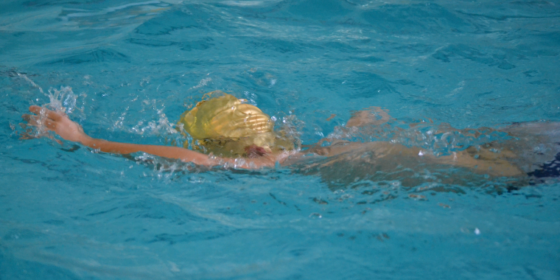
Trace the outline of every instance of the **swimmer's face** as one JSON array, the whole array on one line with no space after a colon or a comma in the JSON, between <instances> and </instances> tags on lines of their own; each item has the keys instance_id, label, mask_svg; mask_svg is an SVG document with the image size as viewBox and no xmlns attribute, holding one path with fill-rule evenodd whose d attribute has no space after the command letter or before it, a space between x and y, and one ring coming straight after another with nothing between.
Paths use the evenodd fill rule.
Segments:
<instances>
[{"instance_id":1,"label":"swimmer's face","mask_svg":"<svg viewBox=\"0 0 560 280\"><path fill-rule=\"evenodd\" d=\"M253 145L245 147L246 158L256 158L271 153L264 148L265 147L260 147L255 145Z\"/></svg>"}]
</instances>

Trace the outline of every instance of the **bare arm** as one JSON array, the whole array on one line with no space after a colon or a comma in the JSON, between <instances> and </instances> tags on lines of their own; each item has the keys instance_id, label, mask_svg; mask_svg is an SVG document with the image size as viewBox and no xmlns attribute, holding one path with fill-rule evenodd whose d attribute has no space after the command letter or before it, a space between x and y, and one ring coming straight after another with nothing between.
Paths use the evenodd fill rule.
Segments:
<instances>
[{"instance_id":1,"label":"bare arm","mask_svg":"<svg viewBox=\"0 0 560 280\"><path fill-rule=\"evenodd\" d=\"M114 142L93 138L84 133L83 129L76 123L70 120L66 115L48 110L38 106L32 106L28 109L37 115L23 115L23 117L30 125L37 126L43 126L57 134L64 139L69 141L76 142L88 147L99 150L102 152L120 154L129 154L139 152L143 152L162 157L173 159L178 159L185 162L191 162L198 165L213 166L224 164L234 165L236 167L248 169L255 169L274 166L276 158L264 157L252 159L237 160L229 158L214 158L198 152L178 147L151 145L144 145Z\"/></svg>"},{"instance_id":2,"label":"bare arm","mask_svg":"<svg viewBox=\"0 0 560 280\"><path fill-rule=\"evenodd\" d=\"M324 156L333 156L366 147L364 143L351 142L347 141L329 138L323 138L313 145L306 146L310 148L305 152L309 153L313 153ZM375 106L373 106L353 113L351 118L347 122L345 126L350 129L350 130L365 126L376 126L381 125L391 120L392 118L387 111ZM330 142L330 146L321 146L325 142Z\"/></svg>"},{"instance_id":3,"label":"bare arm","mask_svg":"<svg viewBox=\"0 0 560 280\"><path fill-rule=\"evenodd\" d=\"M346 122L346 127L361 127L367 125L380 125L387 122L391 120L391 116L384 110L377 106L373 106L366 109L355 112L350 119Z\"/></svg>"}]
</instances>

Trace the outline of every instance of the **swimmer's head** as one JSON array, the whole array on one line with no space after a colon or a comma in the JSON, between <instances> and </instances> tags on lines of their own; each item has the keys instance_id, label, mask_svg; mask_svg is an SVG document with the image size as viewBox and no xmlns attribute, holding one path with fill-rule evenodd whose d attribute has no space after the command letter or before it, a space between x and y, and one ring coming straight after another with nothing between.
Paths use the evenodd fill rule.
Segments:
<instances>
[{"instance_id":1,"label":"swimmer's head","mask_svg":"<svg viewBox=\"0 0 560 280\"><path fill-rule=\"evenodd\" d=\"M293 141L282 133L278 133L273 130L273 123L268 115L255 106L247 104L233 96L220 91L216 91L205 94L210 98L200 102L191 110L183 112L177 125L182 125L184 129L193 139L192 148L199 151L225 157L252 157L261 156L265 154L294 149Z\"/></svg>"}]
</instances>

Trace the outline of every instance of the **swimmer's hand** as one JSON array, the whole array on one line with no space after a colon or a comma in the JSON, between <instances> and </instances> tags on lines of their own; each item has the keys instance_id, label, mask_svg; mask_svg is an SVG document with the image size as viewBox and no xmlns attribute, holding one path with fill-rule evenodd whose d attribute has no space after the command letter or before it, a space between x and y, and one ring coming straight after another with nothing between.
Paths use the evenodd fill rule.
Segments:
<instances>
[{"instance_id":1,"label":"swimmer's hand","mask_svg":"<svg viewBox=\"0 0 560 280\"><path fill-rule=\"evenodd\" d=\"M36 115L23 114L22 118L27 121L29 125L39 127L44 127L51 131L52 131L59 135L63 139L74 142L81 142L89 138L84 132L80 125L70 120L66 114L59 113L37 106L30 106L29 110Z\"/></svg>"}]
</instances>

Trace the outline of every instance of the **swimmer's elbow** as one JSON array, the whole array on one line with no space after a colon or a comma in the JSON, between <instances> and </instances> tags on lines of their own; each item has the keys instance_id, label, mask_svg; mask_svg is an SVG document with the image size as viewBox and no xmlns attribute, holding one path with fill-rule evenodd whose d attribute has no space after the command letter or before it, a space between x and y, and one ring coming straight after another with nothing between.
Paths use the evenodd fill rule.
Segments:
<instances>
[{"instance_id":1,"label":"swimmer's elbow","mask_svg":"<svg viewBox=\"0 0 560 280\"><path fill-rule=\"evenodd\" d=\"M208 166L216 166L217 164L214 159L213 159L206 155L198 152L187 149L177 147L177 158L182 161L185 162L191 162L197 165Z\"/></svg>"}]
</instances>

